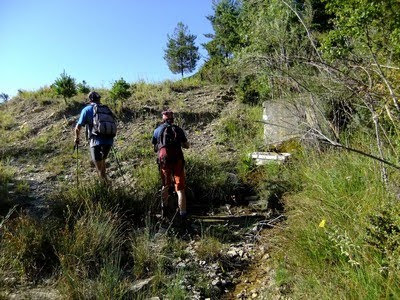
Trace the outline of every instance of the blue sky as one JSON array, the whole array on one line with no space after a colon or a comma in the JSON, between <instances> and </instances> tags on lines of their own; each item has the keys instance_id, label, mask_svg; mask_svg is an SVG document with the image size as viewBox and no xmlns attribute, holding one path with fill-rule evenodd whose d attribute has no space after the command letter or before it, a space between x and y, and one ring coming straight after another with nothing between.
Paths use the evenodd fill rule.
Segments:
<instances>
[{"instance_id":1,"label":"blue sky","mask_svg":"<svg viewBox=\"0 0 400 300\"><path fill-rule=\"evenodd\" d=\"M0 0L0 91L14 96L18 89L33 90L52 83L64 70L79 82L85 79L89 86L110 88L112 82L122 77L129 82L141 80L156 82L168 79L179 79L180 75L173 75L169 70L163 58L167 40L167 34L171 34L179 21L188 26L191 33L197 35L196 43L199 47L202 57L206 56L206 52L200 45L208 40L203 34L212 32L212 28L206 16L212 14L212 0L64 0Z\"/></svg>"}]
</instances>

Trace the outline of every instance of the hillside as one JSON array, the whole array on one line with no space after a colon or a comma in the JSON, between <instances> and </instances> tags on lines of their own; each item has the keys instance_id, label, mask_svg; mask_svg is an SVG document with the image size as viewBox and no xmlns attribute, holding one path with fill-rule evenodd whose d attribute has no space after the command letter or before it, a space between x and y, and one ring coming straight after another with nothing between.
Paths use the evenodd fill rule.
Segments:
<instances>
[{"instance_id":1,"label":"hillside","mask_svg":"<svg viewBox=\"0 0 400 300\"><path fill-rule=\"evenodd\" d=\"M20 90L17 96L0 106L0 298L127 299L400 299L400 195L399 191L400 107L400 44L398 26L400 22L400 2L393 0L321 0L299 1L273 0L219 0L212 4L213 15L209 17L214 33L205 35L209 41L203 45L209 56L196 74L178 81L153 84L141 81L128 83L121 78L109 89L96 89L118 117L118 136L109 160L110 186L99 183L85 145L73 152L73 129L80 111L84 106L84 93L77 90L74 79L63 73L74 93L60 93L56 84L33 91ZM182 227L175 219L167 222L160 221L160 178L150 140L165 107L176 111L176 123L184 128L192 145L185 153L189 223ZM256 164L248 155L255 151L290 152L290 158L283 163ZM289 129L295 136L265 145L263 126ZM273 119L261 113L274 107L289 108L291 114L278 110Z\"/></svg>"},{"instance_id":2,"label":"hillside","mask_svg":"<svg viewBox=\"0 0 400 300\"><path fill-rule=\"evenodd\" d=\"M2 117L11 123L4 125L5 130L2 137L4 141L1 153L2 158L11 158L8 165L15 169L16 179L28 185L31 196L38 200L61 183L74 181L76 177L76 160L73 155L73 130L76 124L81 109L85 106L84 101L85 95L73 99L67 107L53 99L43 99L43 104L33 99L15 98L2 107ZM149 99L145 101L127 104L120 116L118 134L115 145L116 152L121 160L122 170L117 169L118 165L115 161L110 168L110 175L117 183L122 184L119 171L124 173L129 183L133 180L132 168L154 162L154 157L150 141L153 130L160 121L160 114L163 107L170 107L176 111L178 124L182 125L190 137L192 146L188 153L201 153L212 147L217 147L222 156L224 152L223 147L216 144L215 130L219 117L232 106L233 96L232 92L223 87L211 86L202 88L190 87L188 91L173 91L158 103L159 99ZM94 176L94 168L89 162L87 147L84 143L80 150L79 158L80 164L79 173L81 181ZM168 106L169 99L174 99L173 105Z\"/></svg>"},{"instance_id":3,"label":"hillside","mask_svg":"<svg viewBox=\"0 0 400 300\"><path fill-rule=\"evenodd\" d=\"M125 296L161 295L165 293L184 293L191 297L219 297L233 289L242 273L255 257L265 252L266 248L255 243L262 229L272 226L267 222L275 217L265 201L258 202L254 182L248 182L240 166L241 158L250 167L246 157L253 146L245 143L247 133L237 126L253 127L250 140L258 136L260 146L262 142L262 124L254 122L261 118L261 109L244 106L237 101L233 89L225 86L198 86L178 87L170 85L162 100L151 98L152 93L148 91L149 98L143 101L133 96L124 103L118 115L118 136L115 143L115 150L109 160L109 174L112 181L112 189L98 186L95 171L89 160L87 146L81 146L78 158L72 148L73 130L80 111L84 106L81 95L71 99L67 106L57 99L18 97L1 106L3 147L1 151L3 173L13 174L3 182L6 201L2 201L3 216L14 206L15 212L6 218L2 228L6 241L2 250L3 267L1 274L3 297L80 297L90 292L84 286L95 280L106 266L101 258L98 262L100 273L88 265L82 265L64 261L66 255L76 247L64 243L85 243L76 234L89 234L89 244L95 243L93 233L77 233L96 225L91 218L106 218L104 226L111 226L110 230L118 230L108 238L117 239L123 234L122 260L129 264L120 266L121 270L114 282ZM152 132L160 120L160 111L167 106L175 111L177 124L184 128L191 143L190 149L185 152L188 183L188 204L191 225L183 234L177 226L170 224L168 233L160 237L157 233L159 222L155 216L159 212L160 186L155 158L150 142ZM83 268L88 275L76 273L84 285L73 286L67 279L70 268ZM78 251L103 251L108 256L105 246L99 245L91 250L83 248ZM12 261L7 252L18 248L17 261ZM99 285L110 292L118 292L100 280ZM157 258L147 257L150 248L160 254ZM168 262L157 262L163 255L172 256ZM134 287L142 281L150 281L141 289ZM60 237L53 236L49 229L62 232ZM153 278L158 272L162 272L166 278ZM146 86L146 88L158 90L164 86ZM199 279L192 276L197 272L202 275ZM166 283L171 280L175 283L175 288ZM80 222L86 223L85 227L78 229ZM178 253L164 253L169 248ZM192 282L179 286L182 280ZM47 243L52 243L54 249L50 250ZM66 227L72 221L73 230ZM236 143L238 139L242 141L237 149ZM132 242L135 248L126 249ZM32 235L25 235L33 229ZM252 198L252 206L247 205Z\"/></svg>"}]
</instances>

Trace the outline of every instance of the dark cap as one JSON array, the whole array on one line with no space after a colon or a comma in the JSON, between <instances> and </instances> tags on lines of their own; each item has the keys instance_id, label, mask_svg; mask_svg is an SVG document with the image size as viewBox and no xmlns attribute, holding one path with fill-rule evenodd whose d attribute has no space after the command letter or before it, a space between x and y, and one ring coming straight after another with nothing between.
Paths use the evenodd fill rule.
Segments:
<instances>
[{"instance_id":1,"label":"dark cap","mask_svg":"<svg viewBox=\"0 0 400 300\"><path fill-rule=\"evenodd\" d=\"M97 92L93 91L88 94L88 98L90 102L99 102L101 98L101 97Z\"/></svg>"}]
</instances>

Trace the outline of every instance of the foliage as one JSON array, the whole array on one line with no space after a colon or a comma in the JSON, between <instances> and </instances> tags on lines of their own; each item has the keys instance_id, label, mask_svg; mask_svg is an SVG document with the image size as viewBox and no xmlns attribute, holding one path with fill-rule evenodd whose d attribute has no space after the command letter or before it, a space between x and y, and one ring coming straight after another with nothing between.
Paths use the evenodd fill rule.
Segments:
<instances>
[{"instance_id":1,"label":"foliage","mask_svg":"<svg viewBox=\"0 0 400 300\"><path fill-rule=\"evenodd\" d=\"M86 81L84 79L82 82L77 84L77 89L79 93L87 95L85 94L88 94L90 92L90 88Z\"/></svg>"},{"instance_id":2,"label":"foliage","mask_svg":"<svg viewBox=\"0 0 400 300\"><path fill-rule=\"evenodd\" d=\"M342 57L349 53L355 47L365 53L372 53L385 60L385 57L400 58L400 31L399 27L400 21L400 5L398 1L394 0L357 0L345 1L341 0L325 1L328 12L334 15L333 22L335 27L328 34L323 43L323 50L328 54L335 57Z\"/></svg>"},{"instance_id":3,"label":"foliage","mask_svg":"<svg viewBox=\"0 0 400 300\"><path fill-rule=\"evenodd\" d=\"M75 96L77 93L77 89L75 79L70 76L66 74L65 69L55 81L52 86L55 91L57 95L59 95L63 96L65 103L67 103L66 99Z\"/></svg>"},{"instance_id":4,"label":"foliage","mask_svg":"<svg viewBox=\"0 0 400 300\"><path fill-rule=\"evenodd\" d=\"M204 81L209 82L217 84L235 84L237 81L238 75L235 69L230 65L228 60L222 60L217 57L213 57L206 61L202 66L197 74L203 82Z\"/></svg>"},{"instance_id":5,"label":"foliage","mask_svg":"<svg viewBox=\"0 0 400 300\"><path fill-rule=\"evenodd\" d=\"M203 204L205 200L211 205L216 205L223 202L231 196L236 186L234 182L230 182L228 178L228 172L234 168L233 164L229 161L223 159L214 151L210 151L208 152L204 152L202 156L186 155L185 160L187 177L186 181L187 185L190 189L191 194L196 195L196 199L190 199L192 202L197 201Z\"/></svg>"},{"instance_id":6,"label":"foliage","mask_svg":"<svg viewBox=\"0 0 400 300\"><path fill-rule=\"evenodd\" d=\"M175 92L179 92L181 93L185 92L202 87L204 85L203 84L197 75L196 77L192 76L194 77L184 78L184 79L172 82L168 82L170 87L171 91Z\"/></svg>"},{"instance_id":7,"label":"foliage","mask_svg":"<svg viewBox=\"0 0 400 300\"><path fill-rule=\"evenodd\" d=\"M287 206L288 229L273 240L280 258L277 263L281 264L281 272L288 272L291 278L289 284L292 298L306 297L318 294L323 298L329 298L333 295L340 298L397 298L400 292L398 271L399 221L396 213L400 207L381 183L375 163L363 157L341 152L330 151L319 156L315 151L302 157L289 169L297 170L291 181L302 183L302 191L286 197L285 202ZM390 205L390 212L384 207Z\"/></svg>"},{"instance_id":8,"label":"foliage","mask_svg":"<svg viewBox=\"0 0 400 300\"><path fill-rule=\"evenodd\" d=\"M214 34L207 34L206 37L213 39L204 45L211 59L216 58L222 59L231 57L235 49L240 48L240 37L238 31L240 22L239 19L240 10L241 10L240 2L235 0L223 0L217 1L213 0L213 8L214 14L206 18L210 21L214 31Z\"/></svg>"},{"instance_id":9,"label":"foliage","mask_svg":"<svg viewBox=\"0 0 400 300\"><path fill-rule=\"evenodd\" d=\"M131 95L130 86L123 78L119 78L121 79L115 81L110 91L110 96L113 101L120 101L128 99Z\"/></svg>"},{"instance_id":10,"label":"foliage","mask_svg":"<svg viewBox=\"0 0 400 300\"><path fill-rule=\"evenodd\" d=\"M184 73L188 72L192 72L195 68L198 60L199 60L198 48L195 44L196 35L190 34L188 27L181 22L179 22L176 27L172 36L167 35L168 40L167 44L167 48L164 50L165 52L164 58L167 62L169 69L175 74L179 72L183 78Z\"/></svg>"},{"instance_id":11,"label":"foliage","mask_svg":"<svg viewBox=\"0 0 400 300\"><path fill-rule=\"evenodd\" d=\"M52 236L53 230L58 231L51 223L40 224L26 216L20 216L0 229L0 262L0 281L4 280L8 273L13 272L19 277L18 280L26 279L35 281L42 277L51 275L51 271L57 267L58 263L54 251L53 245L57 244L56 234Z\"/></svg>"},{"instance_id":12,"label":"foliage","mask_svg":"<svg viewBox=\"0 0 400 300\"><path fill-rule=\"evenodd\" d=\"M245 76L239 81L237 90L238 92L239 99L244 103L251 104L259 104L260 94L257 89L256 84L255 76Z\"/></svg>"}]
</instances>

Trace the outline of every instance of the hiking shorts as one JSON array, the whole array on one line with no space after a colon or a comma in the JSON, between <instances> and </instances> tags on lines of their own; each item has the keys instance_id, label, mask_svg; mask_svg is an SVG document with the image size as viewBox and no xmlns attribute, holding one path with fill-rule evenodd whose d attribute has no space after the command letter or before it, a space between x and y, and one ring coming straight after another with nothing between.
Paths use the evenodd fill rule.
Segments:
<instances>
[{"instance_id":1,"label":"hiking shorts","mask_svg":"<svg viewBox=\"0 0 400 300\"><path fill-rule=\"evenodd\" d=\"M169 186L174 182L175 187L175 191L180 191L185 189L185 180L184 161L182 160L178 160L177 163L171 164L162 164L160 165L161 173L161 177L163 185L164 186Z\"/></svg>"},{"instance_id":2,"label":"hiking shorts","mask_svg":"<svg viewBox=\"0 0 400 300\"><path fill-rule=\"evenodd\" d=\"M103 145L98 145L91 147L90 146L90 151L91 157L93 161L101 161L106 159L111 149L112 145L106 144L101 144Z\"/></svg>"}]
</instances>

